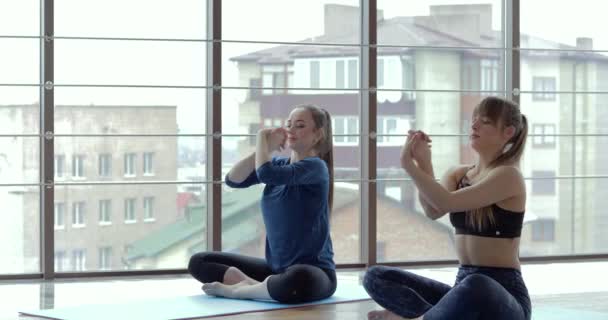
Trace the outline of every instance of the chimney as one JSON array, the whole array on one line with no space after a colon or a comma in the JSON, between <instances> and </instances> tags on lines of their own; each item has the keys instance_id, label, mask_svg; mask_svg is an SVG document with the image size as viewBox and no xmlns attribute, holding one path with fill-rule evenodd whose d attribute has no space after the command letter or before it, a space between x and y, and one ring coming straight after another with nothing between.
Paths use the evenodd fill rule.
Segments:
<instances>
[{"instance_id":1,"label":"chimney","mask_svg":"<svg viewBox=\"0 0 608 320\"><path fill-rule=\"evenodd\" d=\"M326 4L324 7L324 36L335 37L355 34L360 35L360 8L357 6L353 6L334 4ZM377 21L383 20L383 10L377 10Z\"/></svg>"},{"instance_id":2,"label":"chimney","mask_svg":"<svg viewBox=\"0 0 608 320\"><path fill-rule=\"evenodd\" d=\"M492 4L468 4L466 5L434 5L430 6L430 16L416 17L416 22L438 30L445 33L453 35L462 39L476 41L482 35L490 35L492 32Z\"/></svg>"},{"instance_id":3,"label":"chimney","mask_svg":"<svg viewBox=\"0 0 608 320\"><path fill-rule=\"evenodd\" d=\"M577 37L576 40L576 45L577 49L586 50L593 50L593 39L588 37Z\"/></svg>"}]
</instances>

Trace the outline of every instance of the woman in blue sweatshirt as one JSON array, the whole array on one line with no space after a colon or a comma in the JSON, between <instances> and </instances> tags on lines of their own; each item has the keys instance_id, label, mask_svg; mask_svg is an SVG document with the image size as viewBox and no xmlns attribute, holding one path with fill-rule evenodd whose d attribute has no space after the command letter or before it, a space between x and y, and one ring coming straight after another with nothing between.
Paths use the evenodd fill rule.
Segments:
<instances>
[{"instance_id":1,"label":"woman in blue sweatshirt","mask_svg":"<svg viewBox=\"0 0 608 320\"><path fill-rule=\"evenodd\" d=\"M240 299L274 300L283 303L299 303L323 299L332 296L337 285L329 223L333 194L333 152L331 120L328 111L313 105L303 105L295 108L290 114L285 128L263 129L258 132L256 152L236 163L225 178L227 185L234 188L245 188L258 183L266 183L261 202L261 207L267 235L266 239L265 260L257 258L222 252L208 252L198 253L191 257L188 268L191 275L204 284L202 289L209 295ZM272 152L280 150L286 146L292 150L291 157L271 157Z\"/></svg>"}]
</instances>

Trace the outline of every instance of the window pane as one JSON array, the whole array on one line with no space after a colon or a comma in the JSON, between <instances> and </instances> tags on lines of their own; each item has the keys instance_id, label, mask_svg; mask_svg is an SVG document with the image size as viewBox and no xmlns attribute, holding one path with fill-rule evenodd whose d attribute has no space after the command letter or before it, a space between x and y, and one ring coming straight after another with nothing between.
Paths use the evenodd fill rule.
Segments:
<instances>
[{"instance_id":1,"label":"window pane","mask_svg":"<svg viewBox=\"0 0 608 320\"><path fill-rule=\"evenodd\" d=\"M421 0L409 1L407 6L403 6L403 1L397 0L378 0L378 43L386 45L425 46L437 46L458 47L462 46L503 47L502 26L502 0L489 0L480 5L478 1L463 0L457 1L449 1L450 4L441 4L433 5L428 2L443 3L448 1L425 1Z\"/></svg>"},{"instance_id":2,"label":"window pane","mask_svg":"<svg viewBox=\"0 0 608 320\"><path fill-rule=\"evenodd\" d=\"M90 40L56 39L55 44L55 83L62 84L145 85L202 86L206 85L206 44L193 42L168 42L136 41L131 42L110 40Z\"/></svg>"},{"instance_id":3,"label":"window pane","mask_svg":"<svg viewBox=\"0 0 608 320\"><path fill-rule=\"evenodd\" d=\"M261 81L264 89L262 93L266 95L281 93L288 93L282 89L271 90L273 87L338 89L343 88L348 84L347 88L356 88L358 73L358 63L360 48L348 46L278 45L267 44L235 43L222 44L222 56L224 63L222 67L222 82L224 86L249 86L254 80ZM352 91L340 91L347 93L352 93ZM350 85L352 79L355 85ZM316 93L324 93L323 90Z\"/></svg>"},{"instance_id":4,"label":"window pane","mask_svg":"<svg viewBox=\"0 0 608 320\"><path fill-rule=\"evenodd\" d=\"M63 272L82 270L86 271L182 268L186 265L191 255L204 247L205 197L204 185L184 184L177 185L163 184L161 185L140 185L135 188L131 185L87 186L64 185L55 187L55 201L69 204L80 203L85 207L85 225L75 229L71 223L61 230L55 230L55 241L56 251L66 251L70 260ZM100 247L112 247L106 262L99 261L98 251ZM104 204L109 207L108 221L100 222L97 213L102 213ZM153 218L145 220L146 204L150 205L149 198L153 198L152 206ZM84 250L84 259L81 253L77 253L75 262L72 252ZM132 223L125 223L125 211L127 216ZM193 191L194 186L203 192Z\"/></svg>"},{"instance_id":5,"label":"window pane","mask_svg":"<svg viewBox=\"0 0 608 320\"><path fill-rule=\"evenodd\" d=\"M4 87L0 86L0 134L39 134L39 88L35 87Z\"/></svg>"},{"instance_id":6,"label":"window pane","mask_svg":"<svg viewBox=\"0 0 608 320\"><path fill-rule=\"evenodd\" d=\"M38 84L40 76L39 71L40 64L39 39L20 39L0 38L0 52L2 52L2 59L0 59L0 83L11 84ZM20 98L15 92L0 100L0 105L4 103L2 100L14 101L15 99L20 100ZM14 30L11 28L2 32L0 31L0 35L14 34ZM32 103L38 100L22 100L18 103ZM0 24L0 30L2 29L3 20ZM0 3L0 10L4 6ZM4 13L0 13L0 19L3 14Z\"/></svg>"},{"instance_id":7,"label":"window pane","mask_svg":"<svg viewBox=\"0 0 608 320\"><path fill-rule=\"evenodd\" d=\"M411 181L377 181L377 253L379 262L402 261L432 260L455 259L453 236L454 231L447 216L434 221L425 216L417 198L417 189Z\"/></svg>"},{"instance_id":8,"label":"window pane","mask_svg":"<svg viewBox=\"0 0 608 320\"><path fill-rule=\"evenodd\" d=\"M0 137L0 168L0 183L8 184L37 183L39 180L39 139L35 137Z\"/></svg>"},{"instance_id":9,"label":"window pane","mask_svg":"<svg viewBox=\"0 0 608 320\"><path fill-rule=\"evenodd\" d=\"M223 0L222 5L222 30L223 38L229 40L270 41L282 41L293 42L306 40L315 42L332 43L359 43L360 16L359 1L355 0L340 1L340 4L335 4L335 0L297 1L291 0L266 0L263 5L253 1L231 0ZM276 26L290 26L282 28Z\"/></svg>"},{"instance_id":10,"label":"window pane","mask_svg":"<svg viewBox=\"0 0 608 320\"><path fill-rule=\"evenodd\" d=\"M127 177L129 181L202 181L205 176L205 156L204 139L196 137L170 137L56 137L55 148L56 154L64 155L72 160L72 153L77 153L80 157L81 170L82 176L73 176L72 162L67 163L66 174L62 182L74 180L83 181L123 181L125 177L125 164L128 164L132 174ZM142 164L143 154L147 152L155 153L154 162L154 175L144 175ZM111 155L109 165L113 169L108 176L98 176L99 154ZM29 181L36 181L34 177Z\"/></svg>"},{"instance_id":11,"label":"window pane","mask_svg":"<svg viewBox=\"0 0 608 320\"><path fill-rule=\"evenodd\" d=\"M55 3L55 31L57 36L115 37L177 38L200 39L206 39L206 1L194 0L182 0L178 2L164 1L131 0L126 2L117 0L91 1L63 0ZM134 23L133 17L137 17L137 23Z\"/></svg>"},{"instance_id":12,"label":"window pane","mask_svg":"<svg viewBox=\"0 0 608 320\"><path fill-rule=\"evenodd\" d=\"M5 35L35 36L39 35L40 29L40 0L3 0L0 4L0 34ZM3 49L1 52L5 52ZM4 70L1 67L0 70Z\"/></svg>"},{"instance_id":13,"label":"window pane","mask_svg":"<svg viewBox=\"0 0 608 320\"><path fill-rule=\"evenodd\" d=\"M0 211L5 218L3 223L0 226L0 251L3 262L0 265L0 274L9 274L36 273L40 271L39 265L40 243L40 211L39 204L40 194L39 187L35 186L14 186L10 187L0 187Z\"/></svg>"},{"instance_id":14,"label":"window pane","mask_svg":"<svg viewBox=\"0 0 608 320\"><path fill-rule=\"evenodd\" d=\"M552 125L556 128L550 130L554 130L553 134L608 134L608 95L604 94L577 94L563 93L555 94L555 101L542 101L534 100L533 94L521 94L521 107L529 122L532 128L535 124ZM544 132L549 135L549 130Z\"/></svg>"},{"instance_id":15,"label":"window pane","mask_svg":"<svg viewBox=\"0 0 608 320\"><path fill-rule=\"evenodd\" d=\"M200 134L205 132L206 122L206 103L207 89L155 89L133 88L81 88L59 87L55 89L55 133L60 134L176 134Z\"/></svg>"},{"instance_id":16,"label":"window pane","mask_svg":"<svg viewBox=\"0 0 608 320\"><path fill-rule=\"evenodd\" d=\"M538 195L532 194L528 183L528 204L522 232L520 255L527 256L557 255L570 254L605 254L608 250L608 238L605 231L608 224L603 206L607 205L603 191L608 187L608 178L591 178L589 179L561 179L553 181L557 191L556 196Z\"/></svg>"},{"instance_id":17,"label":"window pane","mask_svg":"<svg viewBox=\"0 0 608 320\"><path fill-rule=\"evenodd\" d=\"M605 23L604 3L600 1L590 0L556 2L548 0L537 0L533 1L522 1L520 6L521 44L522 48L558 48L563 49L567 48L596 49L603 50L608 49L608 39L602 29L596 26ZM564 17L574 18L572 26L564 24ZM551 14L547 14L547 8L551 9Z\"/></svg>"}]
</instances>

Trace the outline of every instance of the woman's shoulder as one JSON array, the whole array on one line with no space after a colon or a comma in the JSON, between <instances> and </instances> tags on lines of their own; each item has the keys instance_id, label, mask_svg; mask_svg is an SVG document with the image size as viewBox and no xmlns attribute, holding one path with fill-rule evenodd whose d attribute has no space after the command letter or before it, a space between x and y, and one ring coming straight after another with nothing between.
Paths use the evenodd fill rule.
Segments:
<instances>
[{"instance_id":1,"label":"woman's shoulder","mask_svg":"<svg viewBox=\"0 0 608 320\"><path fill-rule=\"evenodd\" d=\"M488 173L489 174L499 175L503 176L507 176L523 180L523 175L519 167L514 165L501 165L491 169Z\"/></svg>"}]
</instances>

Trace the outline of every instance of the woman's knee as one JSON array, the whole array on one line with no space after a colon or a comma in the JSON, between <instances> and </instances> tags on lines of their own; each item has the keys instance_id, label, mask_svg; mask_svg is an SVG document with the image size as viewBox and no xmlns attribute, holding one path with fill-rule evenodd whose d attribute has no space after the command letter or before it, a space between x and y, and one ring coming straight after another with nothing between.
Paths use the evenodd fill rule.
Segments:
<instances>
[{"instance_id":1,"label":"woman's knee","mask_svg":"<svg viewBox=\"0 0 608 320\"><path fill-rule=\"evenodd\" d=\"M364 288L368 291L373 291L376 286L387 281L391 281L395 277L403 277L405 273L401 270L392 267L382 266L373 266L368 268L364 276L363 283Z\"/></svg>"},{"instance_id":2,"label":"woman's knee","mask_svg":"<svg viewBox=\"0 0 608 320\"><path fill-rule=\"evenodd\" d=\"M191 256L188 265L188 270L190 274L191 274L200 268L203 263L207 262L209 254L208 252L201 252L195 254Z\"/></svg>"},{"instance_id":3,"label":"woman's knee","mask_svg":"<svg viewBox=\"0 0 608 320\"><path fill-rule=\"evenodd\" d=\"M317 300L328 297L332 294L330 280L325 276L321 270L314 270L305 266L291 269L282 274L272 276L269 280L268 287L271 297L275 300L282 303L302 303Z\"/></svg>"},{"instance_id":4,"label":"woman's knee","mask_svg":"<svg viewBox=\"0 0 608 320\"><path fill-rule=\"evenodd\" d=\"M481 274L472 274L463 279L459 285L463 289L466 291L466 296L478 302L482 300L485 301L493 299L495 295L496 291L500 290L502 286L495 280L488 276Z\"/></svg>"}]
</instances>

